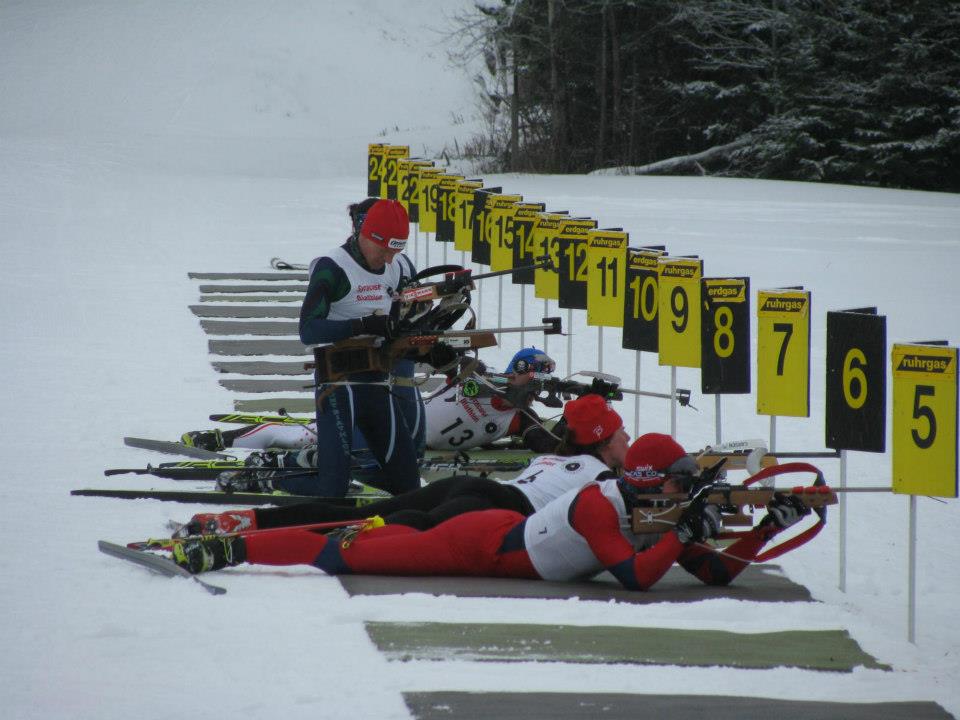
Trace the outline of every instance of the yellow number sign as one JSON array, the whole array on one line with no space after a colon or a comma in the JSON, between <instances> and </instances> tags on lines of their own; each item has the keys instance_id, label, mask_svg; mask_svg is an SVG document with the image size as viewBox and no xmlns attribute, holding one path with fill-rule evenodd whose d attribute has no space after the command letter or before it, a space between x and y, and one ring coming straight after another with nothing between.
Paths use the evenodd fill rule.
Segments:
<instances>
[{"instance_id":1,"label":"yellow number sign","mask_svg":"<svg viewBox=\"0 0 960 720\"><path fill-rule=\"evenodd\" d=\"M623 309L625 286L628 239L628 232L613 230L590 230L588 234L587 259L588 270L587 299L587 323L592 326L623 327Z\"/></svg>"},{"instance_id":2,"label":"yellow number sign","mask_svg":"<svg viewBox=\"0 0 960 720\"><path fill-rule=\"evenodd\" d=\"M893 491L899 493L957 498L958 454L957 415L958 411L958 348L935 345L894 344L892 352L893 398L892 441Z\"/></svg>"},{"instance_id":3,"label":"yellow number sign","mask_svg":"<svg viewBox=\"0 0 960 720\"><path fill-rule=\"evenodd\" d=\"M494 195L488 206L488 213L486 225L486 238L490 246L491 256L490 269L495 272L510 269L512 265L513 231L513 218L516 211L516 206L523 198L519 195Z\"/></svg>"},{"instance_id":4,"label":"yellow number sign","mask_svg":"<svg viewBox=\"0 0 960 720\"><path fill-rule=\"evenodd\" d=\"M484 186L480 180L468 180L459 183L454 193L453 207L454 227L454 249L463 252L471 252L473 241L474 199L474 191Z\"/></svg>"},{"instance_id":5,"label":"yellow number sign","mask_svg":"<svg viewBox=\"0 0 960 720\"><path fill-rule=\"evenodd\" d=\"M409 146L401 146L389 145L385 147L383 165L383 170L381 176L381 190L380 197L391 199L397 199L398 195L398 162L409 157Z\"/></svg>"},{"instance_id":6,"label":"yellow number sign","mask_svg":"<svg viewBox=\"0 0 960 720\"><path fill-rule=\"evenodd\" d=\"M703 261L697 258L679 258L661 257L659 261L658 273L659 287L658 319L659 350L659 365L700 368L701 364L701 279L703 275Z\"/></svg>"},{"instance_id":7,"label":"yellow number sign","mask_svg":"<svg viewBox=\"0 0 960 720\"><path fill-rule=\"evenodd\" d=\"M368 144L368 174L367 195L370 197L380 197L381 189L381 180L383 169L383 164L384 156L387 146L383 144L377 143L375 144Z\"/></svg>"},{"instance_id":8,"label":"yellow number sign","mask_svg":"<svg viewBox=\"0 0 960 720\"><path fill-rule=\"evenodd\" d=\"M809 290L771 290L758 292L757 317L757 413L769 415L799 417L809 417L809 372L811 297Z\"/></svg>"},{"instance_id":9,"label":"yellow number sign","mask_svg":"<svg viewBox=\"0 0 960 720\"><path fill-rule=\"evenodd\" d=\"M420 168L418 175L419 207L419 229L424 232L436 232L437 226L437 188L443 171L439 168L432 167Z\"/></svg>"},{"instance_id":10,"label":"yellow number sign","mask_svg":"<svg viewBox=\"0 0 960 720\"><path fill-rule=\"evenodd\" d=\"M434 166L432 161L413 159L401 159L398 163L398 199L408 212L409 218L412 223L419 223L419 169Z\"/></svg>"}]
</instances>

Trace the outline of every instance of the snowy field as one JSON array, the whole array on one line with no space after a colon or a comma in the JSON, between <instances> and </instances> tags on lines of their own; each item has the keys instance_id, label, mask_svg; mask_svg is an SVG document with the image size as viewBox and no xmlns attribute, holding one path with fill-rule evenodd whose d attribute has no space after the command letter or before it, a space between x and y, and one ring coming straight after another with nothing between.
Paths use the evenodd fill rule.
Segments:
<instances>
[{"instance_id":1,"label":"snowy field","mask_svg":"<svg viewBox=\"0 0 960 720\"><path fill-rule=\"evenodd\" d=\"M728 600L637 606L571 601L434 598L420 595L349 598L337 580L310 569L236 568L216 576L229 595L213 598L188 582L161 579L96 552L98 538L122 542L160 534L168 518L188 518L199 506L69 497L74 487L168 486L133 476L103 478L103 468L144 465L157 457L122 445L123 435L176 439L183 431L207 426L207 414L231 410L232 394L217 385L198 321L186 309L199 295L188 271L264 271L272 255L303 263L341 243L347 232L346 204L364 197L367 142L409 144L415 154L435 154L478 128L468 76L445 63L443 13L470 3L393 2L125 2L35 0L0 4L0 366L6 379L2 422L7 471L0 487L3 595L0 706L8 718L163 718L202 712L252 718L405 718L402 690L458 690L700 693L856 701L929 700L960 716L960 634L954 611L960 594L958 501L919 500L918 643L906 643L908 500L898 496L858 496L849 503L847 593L839 592L837 524L781 562L789 578L808 587L820 603L774 606ZM813 295L811 417L778 422L779 450L823 450L823 365L826 311L876 304L887 317L888 343L941 338L960 343L956 272L960 259L960 199L955 195L728 179L503 175L483 177L491 185L628 230L633 244L665 244L672 255L701 255L707 275L750 275L753 290L803 284ZM385 662L363 630L364 620L526 622L715 628L748 632L843 628L893 672L859 669L846 675L799 671L541 664ZM691 450L714 441L713 400L699 395L699 373L681 369L677 384L691 388L700 411L680 410L677 438ZM768 419L755 414L753 395L723 399L724 439L768 436ZM890 453L850 455L849 485L884 485L890 482ZM575 318L576 363L569 363L564 341L549 345L562 369L594 369L596 331ZM609 329L603 369L633 383L634 359ZM641 431L669 429L667 403L649 398L640 403ZM644 354L642 388L667 389L669 373ZM485 326L497 317L495 280L480 293ZM506 283L504 321L517 322L518 292ZM504 365L515 348L509 345L484 355L490 365ZM621 409L630 430L637 424L629 401ZM829 479L836 476L837 461L821 463ZM422 235L415 259L426 259Z\"/></svg>"}]
</instances>

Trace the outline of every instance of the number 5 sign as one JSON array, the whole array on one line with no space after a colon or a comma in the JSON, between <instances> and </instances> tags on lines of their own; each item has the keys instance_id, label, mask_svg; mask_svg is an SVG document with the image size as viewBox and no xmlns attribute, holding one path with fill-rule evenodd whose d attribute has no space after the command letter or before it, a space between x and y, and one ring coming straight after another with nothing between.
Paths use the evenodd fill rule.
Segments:
<instances>
[{"instance_id":1,"label":"number 5 sign","mask_svg":"<svg viewBox=\"0 0 960 720\"><path fill-rule=\"evenodd\" d=\"M957 498L958 446L957 434L958 392L958 349L938 345L916 344L894 344L892 352L893 395L893 491L899 493Z\"/></svg>"}]
</instances>

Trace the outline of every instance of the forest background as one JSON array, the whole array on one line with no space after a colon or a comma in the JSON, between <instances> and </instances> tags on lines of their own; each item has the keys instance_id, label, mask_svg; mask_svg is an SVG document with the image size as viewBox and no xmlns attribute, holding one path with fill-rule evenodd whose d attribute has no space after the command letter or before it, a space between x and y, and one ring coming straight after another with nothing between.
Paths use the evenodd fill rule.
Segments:
<instances>
[{"instance_id":1,"label":"forest background","mask_svg":"<svg viewBox=\"0 0 960 720\"><path fill-rule=\"evenodd\" d=\"M459 16L460 61L483 59L486 70L477 74L488 130L462 150L487 159L484 171L572 173L593 172L695 174L815 181L960 192L960 2L950 0L505 0L479 3Z\"/></svg>"}]
</instances>

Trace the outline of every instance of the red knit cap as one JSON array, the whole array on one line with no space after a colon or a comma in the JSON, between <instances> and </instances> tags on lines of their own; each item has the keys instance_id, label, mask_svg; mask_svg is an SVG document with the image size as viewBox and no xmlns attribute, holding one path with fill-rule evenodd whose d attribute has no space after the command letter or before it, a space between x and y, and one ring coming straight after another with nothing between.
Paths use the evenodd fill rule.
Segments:
<instances>
[{"instance_id":1,"label":"red knit cap","mask_svg":"<svg viewBox=\"0 0 960 720\"><path fill-rule=\"evenodd\" d=\"M374 203L367 212L360 230L361 234L366 236L379 245L396 250L401 250L405 247L409 232L409 220L407 212L401 203L395 200L385 200L381 199Z\"/></svg>"},{"instance_id":2,"label":"red knit cap","mask_svg":"<svg viewBox=\"0 0 960 720\"><path fill-rule=\"evenodd\" d=\"M622 418L614 411L600 395L589 394L568 402L564 407L563 414L575 444L583 446L592 445L603 441L610 437L623 426Z\"/></svg>"},{"instance_id":3,"label":"red knit cap","mask_svg":"<svg viewBox=\"0 0 960 720\"><path fill-rule=\"evenodd\" d=\"M669 435L657 433L648 433L639 437L633 442L628 450L623 468L628 471L648 469L657 472L664 472L676 461L686 454L685 450Z\"/></svg>"}]
</instances>

